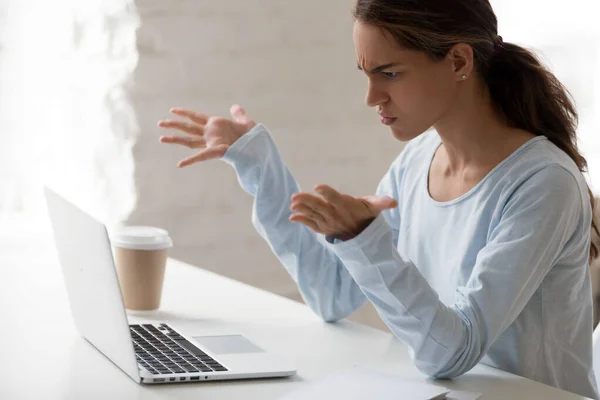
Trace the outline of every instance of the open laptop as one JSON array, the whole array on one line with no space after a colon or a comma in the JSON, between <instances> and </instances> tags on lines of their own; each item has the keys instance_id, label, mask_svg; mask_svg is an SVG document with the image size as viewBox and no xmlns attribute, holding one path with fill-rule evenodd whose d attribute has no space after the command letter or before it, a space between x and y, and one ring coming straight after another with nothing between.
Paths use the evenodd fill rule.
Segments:
<instances>
[{"instance_id":1,"label":"open laptop","mask_svg":"<svg viewBox=\"0 0 600 400\"><path fill-rule=\"evenodd\" d=\"M129 325L123 302L113 259L109 236L105 226L46 186L44 191L72 313L76 327L82 336L135 381L139 383L164 383L292 376L296 373L295 369L260 348L243 336L217 325L211 328L211 320L203 321L202 326L193 332L177 329L166 323Z\"/></svg>"}]
</instances>

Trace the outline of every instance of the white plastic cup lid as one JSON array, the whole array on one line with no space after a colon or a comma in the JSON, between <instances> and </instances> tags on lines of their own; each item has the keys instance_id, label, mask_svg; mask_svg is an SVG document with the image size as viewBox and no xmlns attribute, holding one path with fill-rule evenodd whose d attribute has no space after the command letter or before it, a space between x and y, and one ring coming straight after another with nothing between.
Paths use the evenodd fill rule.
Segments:
<instances>
[{"instance_id":1,"label":"white plastic cup lid","mask_svg":"<svg viewBox=\"0 0 600 400\"><path fill-rule=\"evenodd\" d=\"M140 250L158 250L170 248L173 244L171 238L166 230L154 227L144 226L128 226L119 228L112 232L110 236L111 244L116 247Z\"/></svg>"}]
</instances>

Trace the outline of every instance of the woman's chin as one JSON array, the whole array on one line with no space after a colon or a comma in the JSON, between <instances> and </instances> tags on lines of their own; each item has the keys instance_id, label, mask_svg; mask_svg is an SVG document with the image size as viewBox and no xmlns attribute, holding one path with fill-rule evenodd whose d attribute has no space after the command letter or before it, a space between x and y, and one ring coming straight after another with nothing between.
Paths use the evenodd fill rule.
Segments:
<instances>
[{"instance_id":1,"label":"woman's chin","mask_svg":"<svg viewBox=\"0 0 600 400\"><path fill-rule=\"evenodd\" d=\"M419 135L417 135L409 133L397 127L391 126L391 130L392 134L397 140L402 141L404 142L409 141Z\"/></svg>"}]
</instances>

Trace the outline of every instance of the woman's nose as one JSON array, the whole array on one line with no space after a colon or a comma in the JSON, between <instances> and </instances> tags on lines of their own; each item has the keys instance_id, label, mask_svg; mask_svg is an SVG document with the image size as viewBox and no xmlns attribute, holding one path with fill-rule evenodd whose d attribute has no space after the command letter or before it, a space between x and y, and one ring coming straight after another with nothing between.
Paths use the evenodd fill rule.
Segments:
<instances>
[{"instance_id":1,"label":"woman's nose","mask_svg":"<svg viewBox=\"0 0 600 400\"><path fill-rule=\"evenodd\" d=\"M365 100L366 105L370 107L374 107L383 103L387 100L387 94L371 82L369 82L366 95Z\"/></svg>"}]
</instances>

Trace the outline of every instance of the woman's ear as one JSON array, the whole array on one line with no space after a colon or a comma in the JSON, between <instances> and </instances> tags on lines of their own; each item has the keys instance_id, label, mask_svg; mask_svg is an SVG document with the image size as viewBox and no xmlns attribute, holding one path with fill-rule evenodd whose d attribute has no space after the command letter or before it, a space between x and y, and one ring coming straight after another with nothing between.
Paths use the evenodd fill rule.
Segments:
<instances>
[{"instance_id":1,"label":"woman's ear","mask_svg":"<svg viewBox=\"0 0 600 400\"><path fill-rule=\"evenodd\" d=\"M451 48L448 53L448 58L452 69L452 73L456 76L457 80L464 80L470 76L474 69L474 56L472 47L470 45L463 43L458 43Z\"/></svg>"}]
</instances>

